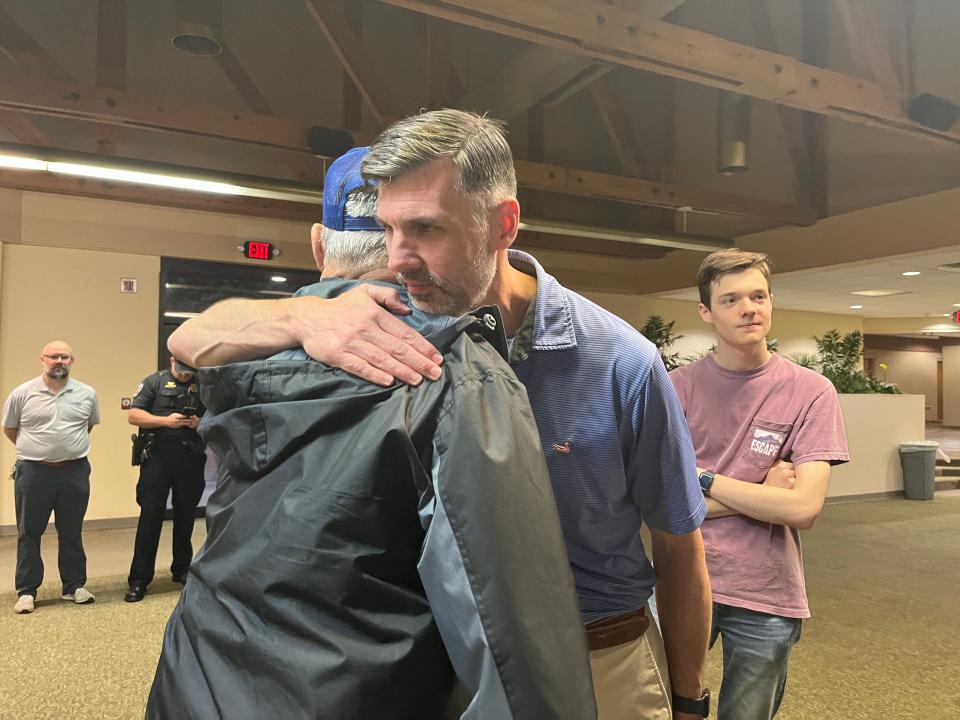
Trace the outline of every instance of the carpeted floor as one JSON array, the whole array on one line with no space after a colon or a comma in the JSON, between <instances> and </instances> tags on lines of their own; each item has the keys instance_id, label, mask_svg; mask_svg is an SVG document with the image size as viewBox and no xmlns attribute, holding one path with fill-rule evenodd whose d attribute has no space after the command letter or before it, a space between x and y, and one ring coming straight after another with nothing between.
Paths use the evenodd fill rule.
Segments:
<instances>
[{"instance_id":1,"label":"carpeted floor","mask_svg":"<svg viewBox=\"0 0 960 720\"><path fill-rule=\"evenodd\" d=\"M804 536L813 619L805 624L802 640L795 650L781 720L856 720L862 718L949 720L960 718L960 691L955 680L960 663L960 494L939 494L933 503L898 500L828 506L814 528ZM124 576L93 579L87 586L98 596L95 605L79 606L61 601L52 582L42 588L36 614L19 617L12 612L14 593L0 594L0 720L25 718L122 719L141 718L159 650L163 628L180 590L167 579L155 581L146 600L136 605L123 603ZM719 688L719 646L711 652L708 677L711 687Z\"/></svg>"}]
</instances>

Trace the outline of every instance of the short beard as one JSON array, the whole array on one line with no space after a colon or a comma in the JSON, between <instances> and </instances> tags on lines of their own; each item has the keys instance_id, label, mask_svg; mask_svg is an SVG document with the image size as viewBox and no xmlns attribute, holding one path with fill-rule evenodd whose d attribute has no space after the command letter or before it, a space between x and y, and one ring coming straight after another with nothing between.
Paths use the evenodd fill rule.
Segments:
<instances>
[{"instance_id":1,"label":"short beard","mask_svg":"<svg viewBox=\"0 0 960 720\"><path fill-rule=\"evenodd\" d=\"M419 283L429 283L438 289L437 297L425 302L411 298L417 308L429 313L459 316L471 311L480 306L486 297L496 274L496 260L486 248L485 244L478 244L475 248L476 252L466 271L465 277L454 282L442 281L433 274L428 272L398 274L398 283L403 284L405 279Z\"/></svg>"},{"instance_id":2,"label":"short beard","mask_svg":"<svg viewBox=\"0 0 960 720\"><path fill-rule=\"evenodd\" d=\"M70 368L64 365L59 365L51 368L46 372L47 376L55 380L63 379L69 376Z\"/></svg>"}]
</instances>

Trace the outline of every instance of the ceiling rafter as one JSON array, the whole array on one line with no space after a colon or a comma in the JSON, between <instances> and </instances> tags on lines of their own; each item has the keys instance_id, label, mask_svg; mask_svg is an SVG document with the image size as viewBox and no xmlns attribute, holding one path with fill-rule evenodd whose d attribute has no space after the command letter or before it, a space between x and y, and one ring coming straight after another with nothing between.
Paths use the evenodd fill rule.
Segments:
<instances>
[{"instance_id":1,"label":"ceiling rafter","mask_svg":"<svg viewBox=\"0 0 960 720\"><path fill-rule=\"evenodd\" d=\"M889 44L883 41L884 30L880 24L880 19L875 9L868 9L861 0L833 0L855 61L866 69L873 81L888 88L899 91L902 85L889 50Z\"/></svg>"},{"instance_id":2,"label":"ceiling rafter","mask_svg":"<svg viewBox=\"0 0 960 720\"><path fill-rule=\"evenodd\" d=\"M812 164L804 129L803 112L783 105L777 105L777 112L792 170L794 195L799 204L812 204L814 195ZM748 9L754 27L757 46L763 49L776 52L781 45L773 29L767 0L748 0Z\"/></svg>"},{"instance_id":3,"label":"ceiling rafter","mask_svg":"<svg viewBox=\"0 0 960 720\"><path fill-rule=\"evenodd\" d=\"M0 6L0 47L8 57L12 58L24 73L47 77L62 82L74 82L74 79L54 57L39 43L8 13Z\"/></svg>"},{"instance_id":4,"label":"ceiling rafter","mask_svg":"<svg viewBox=\"0 0 960 720\"><path fill-rule=\"evenodd\" d=\"M96 84L100 87L121 90L126 90L127 49L126 44L126 24L127 12L126 0L98 0L97 17L96 62ZM105 154L116 154L117 139L115 126L101 124L98 128L102 136L97 140L98 152Z\"/></svg>"},{"instance_id":5,"label":"ceiling rafter","mask_svg":"<svg viewBox=\"0 0 960 720\"><path fill-rule=\"evenodd\" d=\"M525 48L513 59L498 68L480 84L454 102L454 106L482 111L504 120L512 120L520 116L533 106L548 98L554 98L550 104L556 104L559 98L565 100L599 80L612 69L610 65L579 56L561 56L547 48L534 44ZM685 0L591 0L596 6L623 6L629 3L629 8L644 17L660 19L684 4ZM515 81L520 77L525 79L522 84Z\"/></svg>"},{"instance_id":6,"label":"ceiling rafter","mask_svg":"<svg viewBox=\"0 0 960 720\"><path fill-rule=\"evenodd\" d=\"M352 30L346 17L342 3L338 0L304 0L307 10L329 43L334 53L360 93L363 100L381 128L386 127L392 119L401 117L403 113L385 83L375 69L356 34Z\"/></svg>"},{"instance_id":7,"label":"ceiling rafter","mask_svg":"<svg viewBox=\"0 0 960 720\"><path fill-rule=\"evenodd\" d=\"M223 43L221 52L216 57L216 62L230 83L239 94L248 108L255 113L266 115L272 115L273 111L269 103L234 53L228 43Z\"/></svg>"},{"instance_id":8,"label":"ceiling rafter","mask_svg":"<svg viewBox=\"0 0 960 720\"><path fill-rule=\"evenodd\" d=\"M73 78L66 71L41 44L36 41L12 16L0 6L0 51L20 67L21 71L50 77L63 82L72 82ZM0 123L18 140L28 144L48 146L52 143L48 136L27 117L17 112L5 112L0 115Z\"/></svg>"},{"instance_id":9,"label":"ceiling rafter","mask_svg":"<svg viewBox=\"0 0 960 720\"><path fill-rule=\"evenodd\" d=\"M781 54L769 52L662 21L651 20L613 5L599 10L595 5L576 0L455 0L380 0L380 2L577 54L717 88L851 122L960 145L960 132L935 130L907 118L905 98L876 83L805 63Z\"/></svg>"},{"instance_id":10,"label":"ceiling rafter","mask_svg":"<svg viewBox=\"0 0 960 720\"><path fill-rule=\"evenodd\" d=\"M450 25L431 17L425 17L426 27L425 26L428 71L428 83L429 97L428 106L432 109L453 106L456 98L464 95L464 85L453 63L450 39Z\"/></svg>"},{"instance_id":11,"label":"ceiling rafter","mask_svg":"<svg viewBox=\"0 0 960 720\"><path fill-rule=\"evenodd\" d=\"M624 170L630 176L646 179L654 179L654 172L645 158L635 134L619 102L610 89L608 83L605 79L592 85L589 90L600 120L608 139L612 145L616 155Z\"/></svg>"},{"instance_id":12,"label":"ceiling rafter","mask_svg":"<svg viewBox=\"0 0 960 720\"><path fill-rule=\"evenodd\" d=\"M454 106L488 113L502 120L511 121L525 113L528 109L550 96L561 91L596 64L593 60L575 56L561 55L538 46L527 46L514 58L498 68L481 83L455 101ZM609 71L610 67L606 66L591 79L596 79ZM516 82L519 77L525 78L523 82Z\"/></svg>"},{"instance_id":13,"label":"ceiling rafter","mask_svg":"<svg viewBox=\"0 0 960 720\"><path fill-rule=\"evenodd\" d=\"M779 223L802 226L815 224L817 213L810 208L728 194L689 188L625 177L517 160L515 164L519 185L529 189L659 207L676 208L686 207L711 213L768 218Z\"/></svg>"},{"instance_id":14,"label":"ceiling rafter","mask_svg":"<svg viewBox=\"0 0 960 720\"><path fill-rule=\"evenodd\" d=\"M253 144L303 157L312 155L305 142L310 128L301 123L281 118L250 113L213 113L200 109L179 107L137 98L120 91L36 81L21 78L9 83L0 101L0 109L10 109L89 122L107 123L156 132L169 132ZM524 187L558 193L608 199L622 202L663 207L689 206L705 212L762 217L781 224L808 225L815 221L815 213L809 208L669 185L539 163L517 162L518 183ZM371 134L351 131L357 144L368 144L373 138Z\"/></svg>"}]
</instances>

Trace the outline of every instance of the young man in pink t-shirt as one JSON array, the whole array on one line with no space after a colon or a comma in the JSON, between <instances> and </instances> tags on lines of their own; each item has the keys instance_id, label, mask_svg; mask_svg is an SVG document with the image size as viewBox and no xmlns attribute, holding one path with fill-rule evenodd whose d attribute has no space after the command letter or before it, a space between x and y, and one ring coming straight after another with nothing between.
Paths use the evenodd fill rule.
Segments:
<instances>
[{"instance_id":1,"label":"young man in pink t-shirt","mask_svg":"<svg viewBox=\"0 0 960 720\"><path fill-rule=\"evenodd\" d=\"M698 277L700 317L715 328L717 353L670 373L684 410L694 444L701 486L707 499L708 517L702 528L714 603L711 645L722 636L724 671L718 702L718 720L768 720L777 713L785 689L789 653L800 636L802 618L809 618L798 529L810 528L823 507L832 465L850 460L836 389L825 377L771 353L765 345L773 311L767 255L732 249L712 253L702 263Z\"/></svg>"}]
</instances>

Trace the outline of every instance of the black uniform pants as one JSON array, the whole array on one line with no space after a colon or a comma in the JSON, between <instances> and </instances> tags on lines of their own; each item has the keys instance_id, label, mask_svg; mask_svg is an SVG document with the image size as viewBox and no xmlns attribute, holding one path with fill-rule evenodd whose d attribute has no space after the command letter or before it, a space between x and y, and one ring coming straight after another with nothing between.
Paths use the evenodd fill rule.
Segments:
<instances>
[{"instance_id":1,"label":"black uniform pants","mask_svg":"<svg viewBox=\"0 0 960 720\"><path fill-rule=\"evenodd\" d=\"M167 497L172 488L173 524L173 557L171 571L174 576L185 574L193 557L191 538L196 510L203 492L205 455L188 449L180 443L163 443L157 445L148 460L141 465L140 477L136 490L136 500L141 509L128 583L146 587L153 580Z\"/></svg>"},{"instance_id":2,"label":"black uniform pants","mask_svg":"<svg viewBox=\"0 0 960 720\"><path fill-rule=\"evenodd\" d=\"M55 525L58 537L58 562L63 594L69 594L86 584L86 559L81 537L83 520L88 505L90 465L86 457L58 465L47 465L41 462L21 460L16 463L15 476L15 510L18 532L17 557L15 579L18 595L35 595L43 580L44 568L41 553L41 538L48 525L51 513L55 513Z\"/></svg>"}]
</instances>

